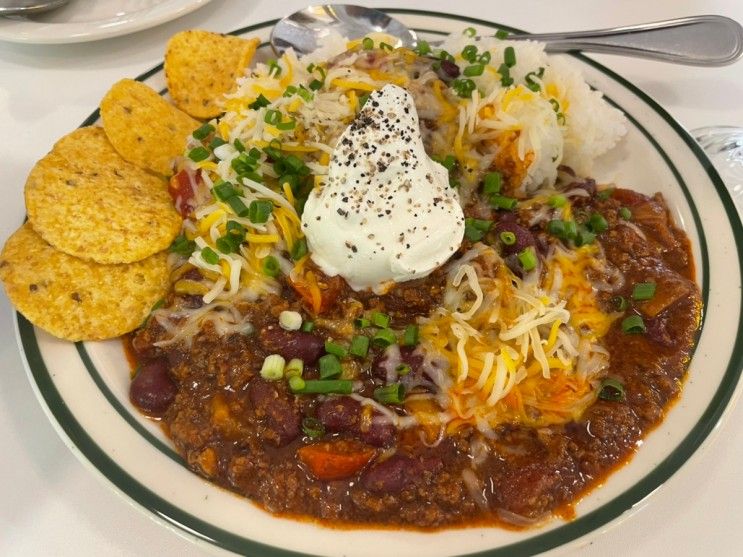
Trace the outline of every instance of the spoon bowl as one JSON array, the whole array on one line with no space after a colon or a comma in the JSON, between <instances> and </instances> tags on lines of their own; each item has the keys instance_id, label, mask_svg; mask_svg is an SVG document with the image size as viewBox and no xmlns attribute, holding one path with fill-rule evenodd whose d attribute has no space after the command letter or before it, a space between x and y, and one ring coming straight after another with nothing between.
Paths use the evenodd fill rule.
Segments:
<instances>
[{"instance_id":1,"label":"spoon bowl","mask_svg":"<svg viewBox=\"0 0 743 557\"><path fill-rule=\"evenodd\" d=\"M0 0L0 16L21 15L31 15L40 13L55 9L67 4L70 0Z\"/></svg>"}]
</instances>

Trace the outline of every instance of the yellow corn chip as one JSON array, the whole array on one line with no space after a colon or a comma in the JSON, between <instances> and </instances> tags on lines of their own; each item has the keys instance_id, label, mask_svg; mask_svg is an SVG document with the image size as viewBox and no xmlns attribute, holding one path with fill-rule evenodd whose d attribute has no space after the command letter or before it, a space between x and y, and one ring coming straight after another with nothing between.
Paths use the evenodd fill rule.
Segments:
<instances>
[{"instance_id":1,"label":"yellow corn chip","mask_svg":"<svg viewBox=\"0 0 743 557\"><path fill-rule=\"evenodd\" d=\"M49 246L27 222L8 239L0 257L0 278L12 303L31 322L57 337L73 341L103 339L117 337L138 327L158 300L165 296L168 290L169 278L166 253L162 252L132 264L104 265L70 256Z\"/></svg>"},{"instance_id":2,"label":"yellow corn chip","mask_svg":"<svg viewBox=\"0 0 743 557\"><path fill-rule=\"evenodd\" d=\"M124 160L114 149L101 128L89 127L78 129L59 140L50 152L34 166L26 182L25 195L29 219L35 230L48 242L58 249L74 256L102 263L126 263L143 259L168 247L180 230L181 219L175 210L164 180Z\"/></svg>"},{"instance_id":3,"label":"yellow corn chip","mask_svg":"<svg viewBox=\"0 0 743 557\"><path fill-rule=\"evenodd\" d=\"M223 112L220 103L223 95L233 91L236 86L236 80L250 63L260 42L258 38L246 39L198 30L188 30L176 34L169 40L166 50L164 66L169 92L176 106L192 116L204 119L215 117Z\"/></svg>"},{"instance_id":4,"label":"yellow corn chip","mask_svg":"<svg viewBox=\"0 0 743 557\"><path fill-rule=\"evenodd\" d=\"M183 153L186 143L186 138L201 124L173 106L156 92L143 83L129 79L123 79L115 84L104 97L99 107L104 131L118 153L125 159L137 165L169 177L173 172L173 159Z\"/></svg>"}]
</instances>

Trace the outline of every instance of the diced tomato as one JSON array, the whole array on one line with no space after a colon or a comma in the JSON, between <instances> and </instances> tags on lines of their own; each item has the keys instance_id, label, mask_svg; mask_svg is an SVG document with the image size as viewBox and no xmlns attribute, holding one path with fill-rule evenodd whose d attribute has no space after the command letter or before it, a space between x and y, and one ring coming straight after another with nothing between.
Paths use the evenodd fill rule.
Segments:
<instances>
[{"instance_id":1,"label":"diced tomato","mask_svg":"<svg viewBox=\"0 0 743 557\"><path fill-rule=\"evenodd\" d=\"M317 290L314 289L307 281L303 280L290 281L292 286L308 308L314 312L314 314L319 315L331 309L338 302L343 289L343 279L337 276L329 278L319 273L313 272L316 278Z\"/></svg>"},{"instance_id":2,"label":"diced tomato","mask_svg":"<svg viewBox=\"0 0 743 557\"><path fill-rule=\"evenodd\" d=\"M337 480L347 478L356 474L369 463L376 453L374 449L362 443L352 440L336 440L325 442L321 442L304 446L297 450L297 454L300 460L314 477L320 480Z\"/></svg>"},{"instance_id":3,"label":"diced tomato","mask_svg":"<svg viewBox=\"0 0 743 557\"><path fill-rule=\"evenodd\" d=\"M168 190L173 200L176 210L185 218L192 212L195 207L195 200L194 202L195 193L191 178L187 170L182 170L170 178ZM200 168L193 177L193 184L199 184L201 177Z\"/></svg>"}]
</instances>

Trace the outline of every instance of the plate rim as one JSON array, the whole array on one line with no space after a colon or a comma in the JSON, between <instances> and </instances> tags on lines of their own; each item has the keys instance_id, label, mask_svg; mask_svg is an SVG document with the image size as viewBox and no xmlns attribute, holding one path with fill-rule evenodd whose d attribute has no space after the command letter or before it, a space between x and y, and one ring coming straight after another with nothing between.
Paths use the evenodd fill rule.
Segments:
<instances>
[{"instance_id":1,"label":"plate rim","mask_svg":"<svg viewBox=\"0 0 743 557\"><path fill-rule=\"evenodd\" d=\"M16 313L16 334L24 365L38 398L54 423L56 431L65 437L74 454L98 471L116 491L142 510L191 537L228 551L244 552L250 550L269 556L303 556L307 554L272 546L226 531L180 509L139 483L109 457L79 424L57 390L41 354L34 328L20 313ZM613 499L594 510L552 530L501 547L465 554L472 557L532 554L550 550L578 540L602 527L610 524L649 495L683 467L690 458L698 453L720 422L732 409L731 399L738 394L743 364L743 338L738 336L734 345L726 369L712 398L693 428L688 431L668 456L640 479ZM730 194L704 152L683 127L653 99L626 79L599 63L579 53L571 53L577 58L612 79L637 96L672 129L694 156L712 183L725 211L735 243L740 271L743 277L743 226ZM388 13L444 18L520 32L509 26L476 18L443 12L402 8L380 8ZM273 25L278 20L274 19L246 26L228 33L234 35L246 33ZM163 69L162 63L139 75L136 80L145 80ZM80 126L90 125L98 119L97 109ZM738 317L738 328L743 328L743 297ZM709 269L702 267L702 277L706 277L705 286L709 284ZM131 487L142 493L132 496Z\"/></svg>"}]
</instances>

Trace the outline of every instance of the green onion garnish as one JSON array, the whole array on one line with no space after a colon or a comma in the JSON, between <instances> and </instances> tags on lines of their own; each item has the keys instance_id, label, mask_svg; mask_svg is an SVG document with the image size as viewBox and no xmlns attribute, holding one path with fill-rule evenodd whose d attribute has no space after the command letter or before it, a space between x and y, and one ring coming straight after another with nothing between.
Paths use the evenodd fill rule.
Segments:
<instances>
[{"instance_id":1,"label":"green onion garnish","mask_svg":"<svg viewBox=\"0 0 743 557\"><path fill-rule=\"evenodd\" d=\"M365 50L370 50L374 48L374 40L368 37L365 37L362 41L362 48Z\"/></svg>"},{"instance_id":2,"label":"green onion garnish","mask_svg":"<svg viewBox=\"0 0 743 557\"><path fill-rule=\"evenodd\" d=\"M618 212L619 217L623 219L628 221L632 219L632 213L630 209L626 207L621 207Z\"/></svg>"},{"instance_id":3,"label":"green onion garnish","mask_svg":"<svg viewBox=\"0 0 743 557\"><path fill-rule=\"evenodd\" d=\"M551 207L556 208L562 208L567 202L567 198L563 195L557 194L552 196L548 199L548 203Z\"/></svg>"},{"instance_id":4,"label":"green onion garnish","mask_svg":"<svg viewBox=\"0 0 743 557\"><path fill-rule=\"evenodd\" d=\"M216 265L219 261L219 257L217 253L211 248L207 246L201 250L201 256L203 260L207 263L212 265Z\"/></svg>"},{"instance_id":5,"label":"green onion garnish","mask_svg":"<svg viewBox=\"0 0 743 557\"><path fill-rule=\"evenodd\" d=\"M260 94L255 101L249 104L248 106L250 109L257 110L264 107L268 106L271 102L262 94Z\"/></svg>"},{"instance_id":6,"label":"green onion garnish","mask_svg":"<svg viewBox=\"0 0 743 557\"><path fill-rule=\"evenodd\" d=\"M535 77L541 79L544 74L544 68L541 66L537 72L529 72L525 77L525 83L528 88L533 91L537 92L541 90L541 86L539 82L535 80Z\"/></svg>"},{"instance_id":7,"label":"green onion garnish","mask_svg":"<svg viewBox=\"0 0 743 557\"><path fill-rule=\"evenodd\" d=\"M298 377L292 377L289 381L289 386L293 393L298 394L351 394L353 391L353 380L304 380ZM293 386L293 380L300 380L295 382Z\"/></svg>"},{"instance_id":8,"label":"green onion garnish","mask_svg":"<svg viewBox=\"0 0 743 557\"><path fill-rule=\"evenodd\" d=\"M195 241L188 240L184 234L180 234L180 235L176 237L169 248L170 252L176 253L184 257L190 257L196 247Z\"/></svg>"},{"instance_id":9,"label":"green onion garnish","mask_svg":"<svg viewBox=\"0 0 743 557\"><path fill-rule=\"evenodd\" d=\"M276 124L276 128L280 130L285 131L294 129L296 125L296 121L293 119L290 120L285 122L280 122Z\"/></svg>"},{"instance_id":10,"label":"green onion garnish","mask_svg":"<svg viewBox=\"0 0 743 557\"><path fill-rule=\"evenodd\" d=\"M646 327L642 318L640 315L632 315L627 317L622 321L621 326L623 332L627 334L638 334L646 332Z\"/></svg>"},{"instance_id":11,"label":"green onion garnish","mask_svg":"<svg viewBox=\"0 0 743 557\"><path fill-rule=\"evenodd\" d=\"M296 358L292 358L286 365L284 371L284 375L288 378L294 376L301 377L303 370L304 364L302 359Z\"/></svg>"},{"instance_id":12,"label":"green onion garnish","mask_svg":"<svg viewBox=\"0 0 743 557\"><path fill-rule=\"evenodd\" d=\"M589 219L588 224L589 229L593 232L598 234L604 232L608 229L608 224L605 218L601 214L597 213L593 213Z\"/></svg>"},{"instance_id":13,"label":"green onion garnish","mask_svg":"<svg viewBox=\"0 0 743 557\"><path fill-rule=\"evenodd\" d=\"M485 175L483 183L483 193L486 195L491 195L500 193L502 186L502 175L498 172L491 172Z\"/></svg>"},{"instance_id":14,"label":"green onion garnish","mask_svg":"<svg viewBox=\"0 0 743 557\"><path fill-rule=\"evenodd\" d=\"M349 349L350 354L357 357L364 358L367 356L369 347L370 339L366 336L358 335L353 337Z\"/></svg>"},{"instance_id":15,"label":"green onion garnish","mask_svg":"<svg viewBox=\"0 0 743 557\"><path fill-rule=\"evenodd\" d=\"M508 231L504 231L499 234L499 238L501 242L505 245L510 246L515 244L517 239L515 233Z\"/></svg>"},{"instance_id":16,"label":"green onion garnish","mask_svg":"<svg viewBox=\"0 0 743 557\"><path fill-rule=\"evenodd\" d=\"M535 250L532 246L528 246L522 251L517 255L518 259L521 264L523 269L528 272L532 270L537 266L538 260Z\"/></svg>"},{"instance_id":17,"label":"green onion garnish","mask_svg":"<svg viewBox=\"0 0 743 557\"><path fill-rule=\"evenodd\" d=\"M324 347L326 352L335 356L339 358L344 358L347 354L347 349L343 346L339 344L332 341L325 341Z\"/></svg>"},{"instance_id":18,"label":"green onion garnish","mask_svg":"<svg viewBox=\"0 0 743 557\"><path fill-rule=\"evenodd\" d=\"M391 45L385 42L380 42L379 45L380 50L394 51L394 47Z\"/></svg>"},{"instance_id":19,"label":"green onion garnish","mask_svg":"<svg viewBox=\"0 0 743 557\"><path fill-rule=\"evenodd\" d=\"M502 29L498 29L494 35L497 39L503 40L507 38L509 34L508 31Z\"/></svg>"},{"instance_id":20,"label":"green onion garnish","mask_svg":"<svg viewBox=\"0 0 743 557\"><path fill-rule=\"evenodd\" d=\"M508 46L504 51L504 63L510 68L516 65L516 55L515 50L512 46Z\"/></svg>"},{"instance_id":21,"label":"green onion garnish","mask_svg":"<svg viewBox=\"0 0 743 557\"><path fill-rule=\"evenodd\" d=\"M391 319L389 315L378 311L371 312L370 320L373 325L380 328L386 328L390 325Z\"/></svg>"},{"instance_id":22,"label":"green onion garnish","mask_svg":"<svg viewBox=\"0 0 743 557\"><path fill-rule=\"evenodd\" d=\"M635 300L648 300L653 298L655 294L656 288L656 283L652 282L647 282L643 283L639 283L634 286L632 294L632 298Z\"/></svg>"},{"instance_id":23,"label":"green onion garnish","mask_svg":"<svg viewBox=\"0 0 743 557\"><path fill-rule=\"evenodd\" d=\"M227 199L226 202L237 215L241 217L245 217L248 213L248 209L240 198L236 196Z\"/></svg>"},{"instance_id":24,"label":"green onion garnish","mask_svg":"<svg viewBox=\"0 0 743 557\"><path fill-rule=\"evenodd\" d=\"M276 354L272 354L265 358L260 372L261 377L267 380L280 380L283 376L285 363L285 359L280 355Z\"/></svg>"},{"instance_id":25,"label":"green onion garnish","mask_svg":"<svg viewBox=\"0 0 743 557\"><path fill-rule=\"evenodd\" d=\"M579 247L592 244L595 240L596 234L583 225L578 226L575 234L573 238L574 243L576 247Z\"/></svg>"},{"instance_id":26,"label":"green onion garnish","mask_svg":"<svg viewBox=\"0 0 743 557\"><path fill-rule=\"evenodd\" d=\"M509 66L504 63L498 67L498 72L501 76L501 84L503 87L507 87L513 84L514 82L513 78L510 75L510 70Z\"/></svg>"},{"instance_id":27,"label":"green onion garnish","mask_svg":"<svg viewBox=\"0 0 743 557\"><path fill-rule=\"evenodd\" d=\"M470 98L472 94L476 87L475 83L470 79L456 79L452 82L451 87L459 97L464 98Z\"/></svg>"},{"instance_id":28,"label":"green onion garnish","mask_svg":"<svg viewBox=\"0 0 743 557\"><path fill-rule=\"evenodd\" d=\"M372 339L372 342L377 346L381 347L385 347L396 343L396 337L394 331L388 328L385 328L378 331L377 332Z\"/></svg>"},{"instance_id":29,"label":"green onion garnish","mask_svg":"<svg viewBox=\"0 0 743 557\"><path fill-rule=\"evenodd\" d=\"M395 383L385 386L376 388L373 393L374 399L383 404L399 404L403 402L405 394L404 386L400 383Z\"/></svg>"},{"instance_id":30,"label":"green onion garnish","mask_svg":"<svg viewBox=\"0 0 743 557\"><path fill-rule=\"evenodd\" d=\"M215 243L218 250L222 253L227 254L237 252L242 242L242 238L235 235L227 234L228 235L218 238Z\"/></svg>"},{"instance_id":31,"label":"green onion garnish","mask_svg":"<svg viewBox=\"0 0 743 557\"><path fill-rule=\"evenodd\" d=\"M395 369L396 373L400 376L404 376L409 374L412 370L411 366L407 364L403 363L397 365Z\"/></svg>"},{"instance_id":32,"label":"green onion garnish","mask_svg":"<svg viewBox=\"0 0 743 557\"><path fill-rule=\"evenodd\" d=\"M321 379L331 379L341 375L342 369L338 357L333 354L326 354L319 359L318 363L318 367Z\"/></svg>"},{"instance_id":33,"label":"green onion garnish","mask_svg":"<svg viewBox=\"0 0 743 557\"><path fill-rule=\"evenodd\" d=\"M490 229L492 225L492 221L472 218L465 218L465 229L464 234L467 239L473 242L480 241Z\"/></svg>"},{"instance_id":34,"label":"green onion garnish","mask_svg":"<svg viewBox=\"0 0 743 557\"><path fill-rule=\"evenodd\" d=\"M489 51L485 51L478 56L477 61L480 64L488 64L491 60L491 54Z\"/></svg>"},{"instance_id":35,"label":"green onion garnish","mask_svg":"<svg viewBox=\"0 0 743 557\"><path fill-rule=\"evenodd\" d=\"M476 36L476 32L475 28L471 27L468 27L464 29L463 34L464 35L471 38Z\"/></svg>"},{"instance_id":36,"label":"green onion garnish","mask_svg":"<svg viewBox=\"0 0 743 557\"><path fill-rule=\"evenodd\" d=\"M200 146L191 150L188 154L188 158L195 162L199 162L205 160L210 156L210 152L204 147Z\"/></svg>"},{"instance_id":37,"label":"green onion garnish","mask_svg":"<svg viewBox=\"0 0 743 557\"><path fill-rule=\"evenodd\" d=\"M291 249L290 255L293 261L298 261L308 253L307 243L305 237L300 239L296 240Z\"/></svg>"},{"instance_id":38,"label":"green onion garnish","mask_svg":"<svg viewBox=\"0 0 743 557\"><path fill-rule=\"evenodd\" d=\"M431 48L428 42L423 40L419 40L413 51L420 56L425 56L431 52Z\"/></svg>"},{"instance_id":39,"label":"green onion garnish","mask_svg":"<svg viewBox=\"0 0 743 557\"><path fill-rule=\"evenodd\" d=\"M405 346L414 346L418 344L419 340L419 330L418 325L412 324L406 327L403 334L402 345Z\"/></svg>"},{"instance_id":40,"label":"green onion garnish","mask_svg":"<svg viewBox=\"0 0 743 557\"><path fill-rule=\"evenodd\" d=\"M625 399L625 393L623 384L619 380L612 378L607 378L602 381L598 397L603 400L615 402L621 401Z\"/></svg>"},{"instance_id":41,"label":"green onion garnish","mask_svg":"<svg viewBox=\"0 0 743 557\"><path fill-rule=\"evenodd\" d=\"M226 224L226 231L231 234L240 236L244 236L246 231L242 224L235 221L229 220Z\"/></svg>"},{"instance_id":42,"label":"green onion garnish","mask_svg":"<svg viewBox=\"0 0 743 557\"><path fill-rule=\"evenodd\" d=\"M315 325L313 321L304 321L301 327L301 331L306 332L311 332L315 329Z\"/></svg>"},{"instance_id":43,"label":"green onion garnish","mask_svg":"<svg viewBox=\"0 0 743 557\"><path fill-rule=\"evenodd\" d=\"M203 140L211 134L215 129L213 125L206 123L197 129L192 133L193 137L198 140Z\"/></svg>"},{"instance_id":44,"label":"green onion garnish","mask_svg":"<svg viewBox=\"0 0 743 557\"><path fill-rule=\"evenodd\" d=\"M248 217L251 222L258 224L267 222L268 218L271 214L273 210L273 203L268 200L255 200L250 203L248 211Z\"/></svg>"},{"instance_id":45,"label":"green onion garnish","mask_svg":"<svg viewBox=\"0 0 743 557\"><path fill-rule=\"evenodd\" d=\"M618 311L624 311L629 307L629 302L622 296L618 295L611 298L611 303L615 306Z\"/></svg>"},{"instance_id":46,"label":"green onion garnish","mask_svg":"<svg viewBox=\"0 0 743 557\"><path fill-rule=\"evenodd\" d=\"M315 439L323 436L325 432L324 425L316 418L307 416L302 419L301 425L303 433L308 437Z\"/></svg>"},{"instance_id":47,"label":"green onion garnish","mask_svg":"<svg viewBox=\"0 0 743 557\"><path fill-rule=\"evenodd\" d=\"M221 201L225 201L234 196L238 195L238 192L230 182L221 182L213 186L212 190L215 196Z\"/></svg>"},{"instance_id":48,"label":"green onion garnish","mask_svg":"<svg viewBox=\"0 0 743 557\"><path fill-rule=\"evenodd\" d=\"M297 87L293 86L294 85L290 85L288 86L287 86L283 94L283 97L290 97L298 92Z\"/></svg>"},{"instance_id":49,"label":"green onion garnish","mask_svg":"<svg viewBox=\"0 0 743 557\"><path fill-rule=\"evenodd\" d=\"M565 239L574 239L577 235L578 230L577 223L573 220L567 220L569 221L564 221Z\"/></svg>"},{"instance_id":50,"label":"green onion garnish","mask_svg":"<svg viewBox=\"0 0 743 557\"><path fill-rule=\"evenodd\" d=\"M269 68L269 76L278 78L281 74L282 70L280 66L278 64L276 60L271 60L268 62Z\"/></svg>"},{"instance_id":51,"label":"green onion garnish","mask_svg":"<svg viewBox=\"0 0 743 557\"><path fill-rule=\"evenodd\" d=\"M567 239L566 231L565 226L565 221L555 219L549 221L546 226L546 231L551 235L557 237L561 239Z\"/></svg>"},{"instance_id":52,"label":"green onion garnish","mask_svg":"<svg viewBox=\"0 0 743 557\"><path fill-rule=\"evenodd\" d=\"M489 198L490 205L496 209L511 210L515 209L518 203L517 199L510 197L499 195L494 195Z\"/></svg>"},{"instance_id":53,"label":"green onion garnish","mask_svg":"<svg viewBox=\"0 0 743 557\"><path fill-rule=\"evenodd\" d=\"M281 118L281 114L279 110L267 110L264 116L264 122L270 125L275 125L280 122Z\"/></svg>"},{"instance_id":54,"label":"green onion garnish","mask_svg":"<svg viewBox=\"0 0 743 557\"><path fill-rule=\"evenodd\" d=\"M473 63L476 61L477 55L478 50L476 46L472 45L466 45L461 52L461 55L464 60L468 62Z\"/></svg>"},{"instance_id":55,"label":"green onion garnish","mask_svg":"<svg viewBox=\"0 0 743 557\"><path fill-rule=\"evenodd\" d=\"M269 255L263 259L262 266L262 272L268 276L274 277L278 276L280 270L280 266L278 260L273 256Z\"/></svg>"},{"instance_id":56,"label":"green onion garnish","mask_svg":"<svg viewBox=\"0 0 743 557\"><path fill-rule=\"evenodd\" d=\"M610 198L613 194L614 190L614 188L607 188L597 193L597 198L601 200L606 200Z\"/></svg>"},{"instance_id":57,"label":"green onion garnish","mask_svg":"<svg viewBox=\"0 0 743 557\"><path fill-rule=\"evenodd\" d=\"M357 318L355 319L354 320L354 324L356 328L365 328L370 326L372 322L368 319L364 318Z\"/></svg>"},{"instance_id":58,"label":"green onion garnish","mask_svg":"<svg viewBox=\"0 0 743 557\"><path fill-rule=\"evenodd\" d=\"M483 74L484 68L484 64L474 64L464 68L463 75L470 77L479 76Z\"/></svg>"},{"instance_id":59,"label":"green onion garnish","mask_svg":"<svg viewBox=\"0 0 743 557\"><path fill-rule=\"evenodd\" d=\"M214 136L216 137L213 137L209 145L209 147L212 151L218 147L227 143L227 142L220 137L218 136Z\"/></svg>"}]
</instances>

